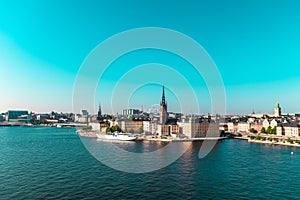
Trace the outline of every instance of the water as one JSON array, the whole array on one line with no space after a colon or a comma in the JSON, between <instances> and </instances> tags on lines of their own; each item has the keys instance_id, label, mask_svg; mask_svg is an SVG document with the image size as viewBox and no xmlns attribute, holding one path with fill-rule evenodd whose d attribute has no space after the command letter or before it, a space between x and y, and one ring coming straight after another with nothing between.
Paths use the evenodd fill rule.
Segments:
<instances>
[{"instance_id":1,"label":"water","mask_svg":"<svg viewBox=\"0 0 300 200\"><path fill-rule=\"evenodd\" d=\"M250 144L244 141L234 140L226 140L218 143L210 154L202 160L198 159L198 153L201 143L194 143L182 157L168 167L146 174L130 174L114 170L102 164L89 154L83 145L79 137L72 128L33 128L11 127L0 127L0 199L167 199L212 199L231 199L260 198L271 199L298 199L300 191L300 149L286 147L255 144ZM150 151L166 144L164 143L138 143L131 143L117 144L122 148L137 152ZM290 155L292 150L295 155Z\"/></svg>"}]
</instances>

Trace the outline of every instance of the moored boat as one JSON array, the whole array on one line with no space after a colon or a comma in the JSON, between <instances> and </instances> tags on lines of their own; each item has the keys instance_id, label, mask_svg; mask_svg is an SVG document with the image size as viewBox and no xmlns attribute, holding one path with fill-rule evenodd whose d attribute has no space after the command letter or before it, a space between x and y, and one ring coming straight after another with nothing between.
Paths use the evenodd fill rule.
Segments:
<instances>
[{"instance_id":1,"label":"moored boat","mask_svg":"<svg viewBox=\"0 0 300 200\"><path fill-rule=\"evenodd\" d=\"M133 136L126 133L115 133L117 132L109 134L105 133L101 133L97 134L97 138L101 140L111 140L128 141L134 141L138 138L135 136Z\"/></svg>"}]
</instances>

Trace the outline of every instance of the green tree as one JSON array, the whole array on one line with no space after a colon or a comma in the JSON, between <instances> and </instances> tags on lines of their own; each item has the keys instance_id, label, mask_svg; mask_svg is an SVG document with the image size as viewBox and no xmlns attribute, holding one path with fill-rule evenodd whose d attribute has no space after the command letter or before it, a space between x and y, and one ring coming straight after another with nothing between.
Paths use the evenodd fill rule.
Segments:
<instances>
[{"instance_id":1,"label":"green tree","mask_svg":"<svg viewBox=\"0 0 300 200\"><path fill-rule=\"evenodd\" d=\"M258 131L253 128L251 128L250 131L252 133L258 133L256 132Z\"/></svg>"},{"instance_id":2,"label":"green tree","mask_svg":"<svg viewBox=\"0 0 300 200\"><path fill-rule=\"evenodd\" d=\"M262 133L266 133L266 131L265 127L262 127L261 132Z\"/></svg>"},{"instance_id":3,"label":"green tree","mask_svg":"<svg viewBox=\"0 0 300 200\"><path fill-rule=\"evenodd\" d=\"M121 132L121 130L119 126L118 125L114 125L116 126L108 127L106 130L107 134L109 132Z\"/></svg>"},{"instance_id":4,"label":"green tree","mask_svg":"<svg viewBox=\"0 0 300 200\"><path fill-rule=\"evenodd\" d=\"M106 133L108 133L112 132L111 129L111 127L107 127L106 129Z\"/></svg>"},{"instance_id":5,"label":"green tree","mask_svg":"<svg viewBox=\"0 0 300 200\"><path fill-rule=\"evenodd\" d=\"M143 127L140 127L138 130L139 135L140 134L144 132Z\"/></svg>"},{"instance_id":6,"label":"green tree","mask_svg":"<svg viewBox=\"0 0 300 200\"><path fill-rule=\"evenodd\" d=\"M117 125L113 126L113 132L121 132L121 128Z\"/></svg>"},{"instance_id":7,"label":"green tree","mask_svg":"<svg viewBox=\"0 0 300 200\"><path fill-rule=\"evenodd\" d=\"M134 131L135 130L131 129L130 128L129 133L134 133Z\"/></svg>"},{"instance_id":8,"label":"green tree","mask_svg":"<svg viewBox=\"0 0 300 200\"><path fill-rule=\"evenodd\" d=\"M82 126L82 128L80 129L87 131L91 131L92 130L92 126Z\"/></svg>"},{"instance_id":9,"label":"green tree","mask_svg":"<svg viewBox=\"0 0 300 200\"><path fill-rule=\"evenodd\" d=\"M272 134L276 134L277 132L277 127L276 126L272 128L271 132Z\"/></svg>"},{"instance_id":10,"label":"green tree","mask_svg":"<svg viewBox=\"0 0 300 200\"><path fill-rule=\"evenodd\" d=\"M270 126L268 127L266 132L268 133L266 134L271 134L272 132L272 127Z\"/></svg>"}]
</instances>

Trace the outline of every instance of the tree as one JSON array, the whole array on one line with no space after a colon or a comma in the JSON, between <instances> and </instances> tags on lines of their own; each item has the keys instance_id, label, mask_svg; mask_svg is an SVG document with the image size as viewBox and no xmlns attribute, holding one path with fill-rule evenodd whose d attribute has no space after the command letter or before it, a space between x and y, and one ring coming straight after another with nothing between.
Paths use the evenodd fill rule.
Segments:
<instances>
[{"instance_id":1,"label":"tree","mask_svg":"<svg viewBox=\"0 0 300 200\"><path fill-rule=\"evenodd\" d=\"M106 130L107 133L112 132L121 132L121 130L119 126L118 125L114 125L116 126L108 127Z\"/></svg>"},{"instance_id":2,"label":"tree","mask_svg":"<svg viewBox=\"0 0 300 200\"><path fill-rule=\"evenodd\" d=\"M265 127L262 127L261 132L262 133L266 133Z\"/></svg>"},{"instance_id":3,"label":"tree","mask_svg":"<svg viewBox=\"0 0 300 200\"><path fill-rule=\"evenodd\" d=\"M270 126L268 127L266 132L268 133L266 134L271 134L272 132L272 127Z\"/></svg>"},{"instance_id":4,"label":"tree","mask_svg":"<svg viewBox=\"0 0 300 200\"><path fill-rule=\"evenodd\" d=\"M131 129L130 128L129 133L134 133L134 131L135 130Z\"/></svg>"},{"instance_id":5,"label":"tree","mask_svg":"<svg viewBox=\"0 0 300 200\"><path fill-rule=\"evenodd\" d=\"M121 132L121 130L119 126L117 125L113 126L112 127L112 132Z\"/></svg>"},{"instance_id":6,"label":"tree","mask_svg":"<svg viewBox=\"0 0 300 200\"><path fill-rule=\"evenodd\" d=\"M258 131L253 128L251 128L250 131L252 133L258 133L256 132Z\"/></svg>"},{"instance_id":7,"label":"tree","mask_svg":"<svg viewBox=\"0 0 300 200\"><path fill-rule=\"evenodd\" d=\"M106 128L106 133L110 133L111 132L111 128L109 127Z\"/></svg>"},{"instance_id":8,"label":"tree","mask_svg":"<svg viewBox=\"0 0 300 200\"><path fill-rule=\"evenodd\" d=\"M272 128L271 132L272 134L276 134L277 132L277 127L276 126Z\"/></svg>"},{"instance_id":9,"label":"tree","mask_svg":"<svg viewBox=\"0 0 300 200\"><path fill-rule=\"evenodd\" d=\"M140 134L144 132L143 129L143 127L140 127L138 130L139 135Z\"/></svg>"},{"instance_id":10,"label":"tree","mask_svg":"<svg viewBox=\"0 0 300 200\"><path fill-rule=\"evenodd\" d=\"M82 126L82 130L89 131L91 131L92 130L92 126Z\"/></svg>"}]
</instances>

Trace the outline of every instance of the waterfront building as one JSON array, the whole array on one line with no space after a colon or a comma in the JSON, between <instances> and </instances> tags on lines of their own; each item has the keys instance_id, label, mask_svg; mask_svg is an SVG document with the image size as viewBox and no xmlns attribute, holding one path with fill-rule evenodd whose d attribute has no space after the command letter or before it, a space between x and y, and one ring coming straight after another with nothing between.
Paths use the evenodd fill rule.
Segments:
<instances>
[{"instance_id":1,"label":"waterfront building","mask_svg":"<svg viewBox=\"0 0 300 200\"><path fill-rule=\"evenodd\" d=\"M300 127L298 123L296 122L292 122L290 123L286 123L278 124L277 129L276 127L277 132L277 136L295 137L299 137L300 135Z\"/></svg>"},{"instance_id":2,"label":"waterfront building","mask_svg":"<svg viewBox=\"0 0 300 200\"><path fill-rule=\"evenodd\" d=\"M153 121L154 120L150 121L143 121L143 129L145 133L150 133L154 134L156 132L157 128L157 121Z\"/></svg>"},{"instance_id":3,"label":"waterfront building","mask_svg":"<svg viewBox=\"0 0 300 200\"><path fill-rule=\"evenodd\" d=\"M6 121L5 120L5 116L1 114L0 115L0 122Z\"/></svg>"},{"instance_id":4,"label":"waterfront building","mask_svg":"<svg viewBox=\"0 0 300 200\"><path fill-rule=\"evenodd\" d=\"M157 127L157 135L160 136L164 137L169 136L171 136L176 137L179 132L179 125L175 124L158 124Z\"/></svg>"},{"instance_id":5,"label":"waterfront building","mask_svg":"<svg viewBox=\"0 0 300 200\"><path fill-rule=\"evenodd\" d=\"M88 115L84 116L80 114L77 114L75 117L75 122L83 123L87 123L91 121L91 118L90 120Z\"/></svg>"},{"instance_id":6,"label":"waterfront building","mask_svg":"<svg viewBox=\"0 0 300 200\"><path fill-rule=\"evenodd\" d=\"M298 137L299 135L299 125L297 123L291 122L293 123L285 124L283 126L283 132L286 137Z\"/></svg>"},{"instance_id":7,"label":"waterfront building","mask_svg":"<svg viewBox=\"0 0 300 200\"><path fill-rule=\"evenodd\" d=\"M258 119L254 120L254 122L250 124L250 129L253 129L257 131L258 132L260 132L263 126L262 120L261 119Z\"/></svg>"},{"instance_id":8,"label":"waterfront building","mask_svg":"<svg viewBox=\"0 0 300 200\"><path fill-rule=\"evenodd\" d=\"M210 122L208 120L204 120L199 118L190 118L188 119L183 119L179 122L178 123L179 129L179 133L182 134L183 134L189 138L197 138L206 137L209 132L211 137L213 135L219 136L219 134L220 128L218 123Z\"/></svg>"},{"instance_id":9,"label":"waterfront building","mask_svg":"<svg viewBox=\"0 0 300 200\"><path fill-rule=\"evenodd\" d=\"M270 123L268 118L264 119L263 123L263 127L266 129L270 126Z\"/></svg>"},{"instance_id":10,"label":"waterfront building","mask_svg":"<svg viewBox=\"0 0 300 200\"><path fill-rule=\"evenodd\" d=\"M276 119L272 119L270 123L270 126L273 128L278 126L278 121Z\"/></svg>"},{"instance_id":11,"label":"waterfront building","mask_svg":"<svg viewBox=\"0 0 300 200\"><path fill-rule=\"evenodd\" d=\"M22 115L18 117L18 122L31 122L29 121L33 118L29 115Z\"/></svg>"},{"instance_id":12,"label":"waterfront building","mask_svg":"<svg viewBox=\"0 0 300 200\"><path fill-rule=\"evenodd\" d=\"M28 115L28 111L20 110L8 110L7 121L13 122L17 122L19 121L18 119L19 117L24 115Z\"/></svg>"},{"instance_id":13,"label":"waterfront building","mask_svg":"<svg viewBox=\"0 0 300 200\"><path fill-rule=\"evenodd\" d=\"M280 107L278 102L277 101L276 107L274 109L274 116L276 117L280 117L281 115L281 107Z\"/></svg>"},{"instance_id":14,"label":"waterfront building","mask_svg":"<svg viewBox=\"0 0 300 200\"><path fill-rule=\"evenodd\" d=\"M143 130L143 121L137 121L126 119L120 119L122 120L117 120L115 121L116 125L118 125L121 129L122 131L129 132L134 132L136 133L141 132L142 128Z\"/></svg>"},{"instance_id":15,"label":"waterfront building","mask_svg":"<svg viewBox=\"0 0 300 200\"><path fill-rule=\"evenodd\" d=\"M90 121L89 126L91 126L93 131L99 131L100 129L100 123L96 122L91 122Z\"/></svg>"},{"instance_id":16,"label":"waterfront building","mask_svg":"<svg viewBox=\"0 0 300 200\"><path fill-rule=\"evenodd\" d=\"M283 126L282 124L278 124L278 126L276 128L276 135L279 136L283 136L284 135L284 131Z\"/></svg>"},{"instance_id":17,"label":"waterfront building","mask_svg":"<svg viewBox=\"0 0 300 200\"><path fill-rule=\"evenodd\" d=\"M232 122L227 122L228 132L232 132L231 133L235 132L234 129L234 123Z\"/></svg>"},{"instance_id":18,"label":"waterfront building","mask_svg":"<svg viewBox=\"0 0 300 200\"><path fill-rule=\"evenodd\" d=\"M39 122L45 122L47 121L45 120L50 118L50 115L48 114L40 114L36 115L36 120Z\"/></svg>"},{"instance_id":19,"label":"waterfront building","mask_svg":"<svg viewBox=\"0 0 300 200\"><path fill-rule=\"evenodd\" d=\"M250 129L250 123L246 122L239 122L238 125L238 132L243 132L248 133Z\"/></svg>"}]
</instances>

